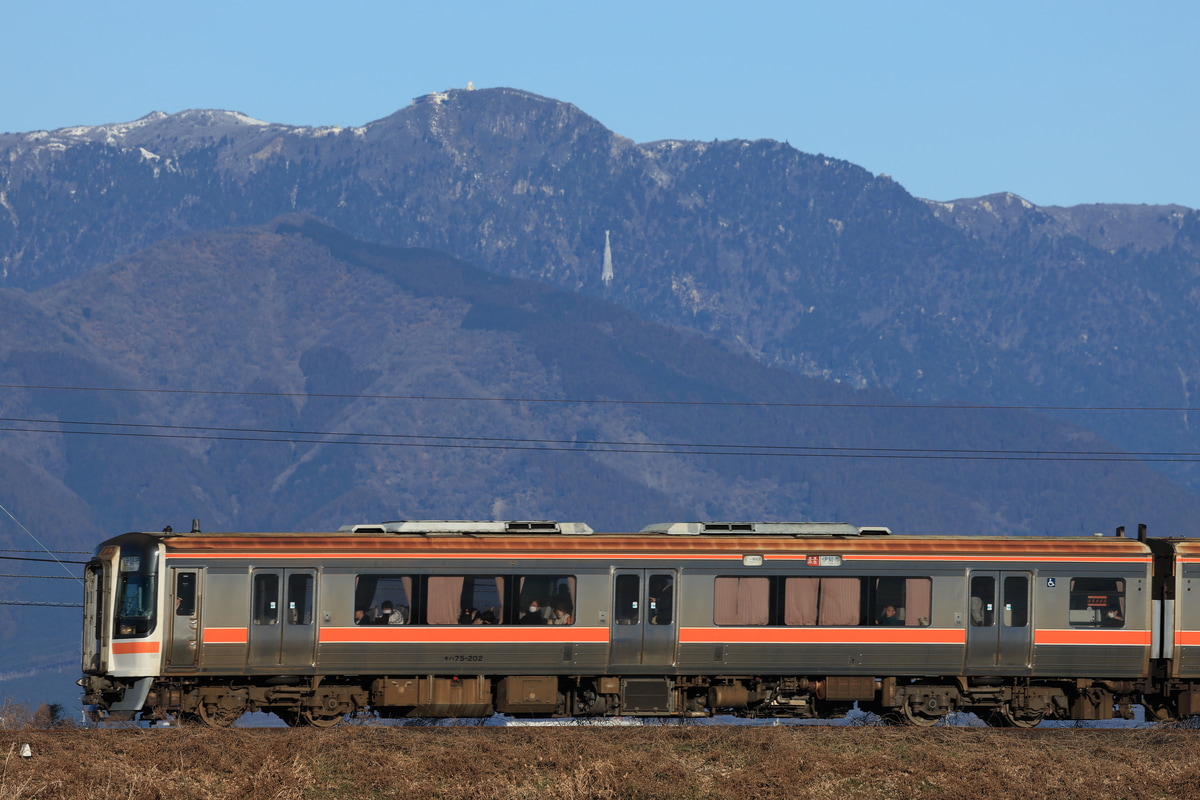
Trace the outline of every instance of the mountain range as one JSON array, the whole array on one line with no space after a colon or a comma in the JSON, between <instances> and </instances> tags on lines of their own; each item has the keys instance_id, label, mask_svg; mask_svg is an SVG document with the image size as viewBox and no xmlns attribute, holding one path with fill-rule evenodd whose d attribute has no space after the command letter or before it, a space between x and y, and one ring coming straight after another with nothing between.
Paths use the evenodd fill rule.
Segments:
<instances>
[{"instance_id":1,"label":"mountain range","mask_svg":"<svg viewBox=\"0 0 1200 800\"><path fill-rule=\"evenodd\" d=\"M158 112L131 123L0 136L0 202L9 224L0 224L0 285L33 290L132 254L147 245L185 232L267 222L285 213L305 212L368 242L437 250L500 274L531 279L619 304L651 320L702 331L761 361L813 377L888 390L911 400L1095 408L1188 407L1200 370L1194 348L1200 247L1200 212L1177 206L1092 206L1040 209L1012 194L942 203L915 198L886 176L771 140L634 144L569 104L511 89L433 92L386 118L356 128L307 128L265 123L231 111ZM1186 411L1135 414L1060 412L1133 451L1200 452L1200 439ZM1164 465L1166 473L1195 490L1199 475L1190 462ZM613 280L602 279L606 241Z\"/></svg>"}]
</instances>

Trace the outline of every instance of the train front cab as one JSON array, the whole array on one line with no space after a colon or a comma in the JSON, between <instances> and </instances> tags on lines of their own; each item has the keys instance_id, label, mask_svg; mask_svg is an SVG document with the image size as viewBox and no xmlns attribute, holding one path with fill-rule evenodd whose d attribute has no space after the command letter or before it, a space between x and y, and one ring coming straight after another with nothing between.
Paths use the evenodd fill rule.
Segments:
<instances>
[{"instance_id":1,"label":"train front cab","mask_svg":"<svg viewBox=\"0 0 1200 800\"><path fill-rule=\"evenodd\" d=\"M84 704L100 706L113 717L128 717L141 709L160 670L163 638L159 591L161 544L156 536L139 533L127 533L104 542L85 567L85 580L82 668L84 675L78 684L85 689Z\"/></svg>"}]
</instances>

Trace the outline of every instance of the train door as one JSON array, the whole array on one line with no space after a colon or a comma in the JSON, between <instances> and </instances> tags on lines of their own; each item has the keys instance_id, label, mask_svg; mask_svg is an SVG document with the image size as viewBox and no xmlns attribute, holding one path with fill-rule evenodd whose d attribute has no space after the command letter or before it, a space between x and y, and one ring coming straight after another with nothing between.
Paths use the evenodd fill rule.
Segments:
<instances>
[{"instance_id":1,"label":"train door","mask_svg":"<svg viewBox=\"0 0 1200 800\"><path fill-rule=\"evenodd\" d=\"M167 617L169 628L167 635L167 669L187 669L196 667L199 653L198 638L200 627L202 569L193 567L189 568L174 567L169 570L170 594Z\"/></svg>"},{"instance_id":2,"label":"train door","mask_svg":"<svg viewBox=\"0 0 1200 800\"><path fill-rule=\"evenodd\" d=\"M98 558L90 561L85 570L84 631L82 653L82 670L88 674L102 674L108 670L108 666L112 635L110 615L113 605L112 576L115 563L115 555L106 561Z\"/></svg>"},{"instance_id":3,"label":"train door","mask_svg":"<svg viewBox=\"0 0 1200 800\"><path fill-rule=\"evenodd\" d=\"M677 620L674 612L677 588L677 573L673 570L618 569L613 575L613 592L614 604L611 637L610 665L614 670L635 667L668 667L674 664L677 634Z\"/></svg>"},{"instance_id":4,"label":"train door","mask_svg":"<svg viewBox=\"0 0 1200 800\"><path fill-rule=\"evenodd\" d=\"M249 629L248 667L267 669L286 668L310 671L315 662L317 628L315 614L316 571L312 569L254 569L251 574L251 617Z\"/></svg>"},{"instance_id":5,"label":"train door","mask_svg":"<svg viewBox=\"0 0 1200 800\"><path fill-rule=\"evenodd\" d=\"M973 571L969 574L968 600L966 669L969 674L983 674L1000 670L1007 674L1027 672L1030 666L1033 627L1031 623L1031 574L1027 572L994 571Z\"/></svg>"}]
</instances>

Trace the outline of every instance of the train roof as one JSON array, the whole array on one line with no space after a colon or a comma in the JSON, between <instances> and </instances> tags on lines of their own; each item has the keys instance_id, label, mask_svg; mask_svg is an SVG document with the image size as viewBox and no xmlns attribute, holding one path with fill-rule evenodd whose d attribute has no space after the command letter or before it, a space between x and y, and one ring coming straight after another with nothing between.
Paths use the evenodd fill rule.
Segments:
<instances>
[{"instance_id":1,"label":"train roof","mask_svg":"<svg viewBox=\"0 0 1200 800\"><path fill-rule=\"evenodd\" d=\"M193 520L192 535L248 536L252 537L369 536L417 536L502 534L507 535L592 535L596 533L587 523L541 520L403 520L343 525L336 532L320 533L271 532L202 534L197 520ZM635 533L606 533L602 535L634 536L659 534L670 536L766 536L821 537L872 536L891 535L890 528L873 526L859 527L847 523L827 522L696 522L654 523ZM178 535L169 527L158 534L149 531L147 535L162 536Z\"/></svg>"},{"instance_id":2,"label":"train roof","mask_svg":"<svg viewBox=\"0 0 1200 800\"><path fill-rule=\"evenodd\" d=\"M980 556L1135 558L1149 558L1150 547L1138 538L1110 535L1086 537L1011 537L960 535L897 535L883 527L858 527L844 523L781 522L686 522L653 524L636 533L597 533L585 524L546 521L514 521L424 520L345 525L335 533L202 533L197 523L186 535L169 531L128 535L159 539L170 552L218 555L225 557L308 553L315 556L334 556L411 553L451 557L531 554L622 558L640 554L676 555L682 557L736 553L787 554L875 554L881 558L927 557L933 560Z\"/></svg>"}]
</instances>

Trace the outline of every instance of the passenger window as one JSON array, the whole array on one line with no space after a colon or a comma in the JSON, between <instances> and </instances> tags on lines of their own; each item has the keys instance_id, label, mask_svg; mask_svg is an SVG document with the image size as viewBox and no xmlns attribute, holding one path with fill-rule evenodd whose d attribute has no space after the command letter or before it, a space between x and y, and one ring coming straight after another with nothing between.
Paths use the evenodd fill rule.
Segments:
<instances>
[{"instance_id":1,"label":"passenger window","mask_svg":"<svg viewBox=\"0 0 1200 800\"><path fill-rule=\"evenodd\" d=\"M648 616L648 623L652 625L671 625L674 620L673 614L674 600L674 580L672 575L666 574L651 574L648 579L648 608L646 612Z\"/></svg>"},{"instance_id":2,"label":"passenger window","mask_svg":"<svg viewBox=\"0 0 1200 800\"><path fill-rule=\"evenodd\" d=\"M861 624L862 595L861 597L862 579L850 577L821 578L819 599L818 620L817 624L823 626L856 626Z\"/></svg>"},{"instance_id":3,"label":"passenger window","mask_svg":"<svg viewBox=\"0 0 1200 800\"><path fill-rule=\"evenodd\" d=\"M297 625L312 625L313 587L313 576L309 574L293 574L288 577L287 614L288 624Z\"/></svg>"},{"instance_id":4,"label":"passenger window","mask_svg":"<svg viewBox=\"0 0 1200 800\"><path fill-rule=\"evenodd\" d=\"M574 576L554 576L532 575L517 578L518 596L517 621L524 624L573 625L575 618L575 586L576 580ZM475 618L466 620L472 624L481 624L477 621L487 613L486 609L474 608L467 611L476 614Z\"/></svg>"},{"instance_id":5,"label":"passenger window","mask_svg":"<svg viewBox=\"0 0 1200 800\"><path fill-rule=\"evenodd\" d=\"M1074 627L1124 627L1126 606L1125 583L1124 579L1076 577L1071 580L1070 587L1069 624Z\"/></svg>"},{"instance_id":6,"label":"passenger window","mask_svg":"<svg viewBox=\"0 0 1200 800\"><path fill-rule=\"evenodd\" d=\"M990 627L994 624L995 602L995 578L991 576L973 576L970 585L970 605L969 610L971 627Z\"/></svg>"},{"instance_id":7,"label":"passenger window","mask_svg":"<svg viewBox=\"0 0 1200 800\"><path fill-rule=\"evenodd\" d=\"M427 579L425 601L426 623L437 625L461 624L468 609L482 610L495 620L494 624L502 624L504 620L504 598L506 578L502 576L431 576Z\"/></svg>"},{"instance_id":8,"label":"passenger window","mask_svg":"<svg viewBox=\"0 0 1200 800\"><path fill-rule=\"evenodd\" d=\"M635 625L640 623L639 605L640 587L640 576L631 574L618 574L616 578L614 590L615 594L615 616L617 625Z\"/></svg>"},{"instance_id":9,"label":"passenger window","mask_svg":"<svg viewBox=\"0 0 1200 800\"><path fill-rule=\"evenodd\" d=\"M1004 590L1003 623L1004 627L1026 627L1028 623L1028 578L1024 576L1005 576L1003 584Z\"/></svg>"},{"instance_id":10,"label":"passenger window","mask_svg":"<svg viewBox=\"0 0 1200 800\"><path fill-rule=\"evenodd\" d=\"M747 577L719 576L714 582L714 625L843 626L877 625L914 627L931 625L932 609L932 580L927 577L869 577L827 576L815 577L763 576Z\"/></svg>"},{"instance_id":11,"label":"passenger window","mask_svg":"<svg viewBox=\"0 0 1200 800\"><path fill-rule=\"evenodd\" d=\"M784 586L784 625L808 626L817 624L819 604L819 598L820 578L790 577L785 579Z\"/></svg>"},{"instance_id":12,"label":"passenger window","mask_svg":"<svg viewBox=\"0 0 1200 800\"><path fill-rule=\"evenodd\" d=\"M196 572L178 572L176 579L176 604L175 613L179 616L192 616L195 612L195 602Z\"/></svg>"},{"instance_id":13,"label":"passenger window","mask_svg":"<svg viewBox=\"0 0 1200 800\"><path fill-rule=\"evenodd\" d=\"M369 574L357 576L354 599L353 622L358 625L384 625L409 624L419 618L412 600L414 593L414 576L390 574Z\"/></svg>"},{"instance_id":14,"label":"passenger window","mask_svg":"<svg viewBox=\"0 0 1200 800\"><path fill-rule=\"evenodd\" d=\"M354 597L354 624L365 625L427 624L432 625L497 625L514 623L564 625L574 625L576 594L576 577L567 575L446 575L420 576L385 574L365 574L357 576Z\"/></svg>"},{"instance_id":15,"label":"passenger window","mask_svg":"<svg viewBox=\"0 0 1200 800\"><path fill-rule=\"evenodd\" d=\"M863 592L863 579L856 577L788 577L784 583L784 625L855 626L862 624Z\"/></svg>"},{"instance_id":16,"label":"passenger window","mask_svg":"<svg viewBox=\"0 0 1200 800\"><path fill-rule=\"evenodd\" d=\"M278 624L279 575L270 573L262 573L254 575L253 586L253 620L256 625L273 625Z\"/></svg>"},{"instance_id":17,"label":"passenger window","mask_svg":"<svg viewBox=\"0 0 1200 800\"><path fill-rule=\"evenodd\" d=\"M770 613L770 579L766 577L716 577L714 588L714 625L768 625Z\"/></svg>"},{"instance_id":18,"label":"passenger window","mask_svg":"<svg viewBox=\"0 0 1200 800\"><path fill-rule=\"evenodd\" d=\"M930 578L882 577L874 580L871 608L875 615L874 624L886 626L923 627L931 625L931 594L932 582Z\"/></svg>"}]
</instances>

